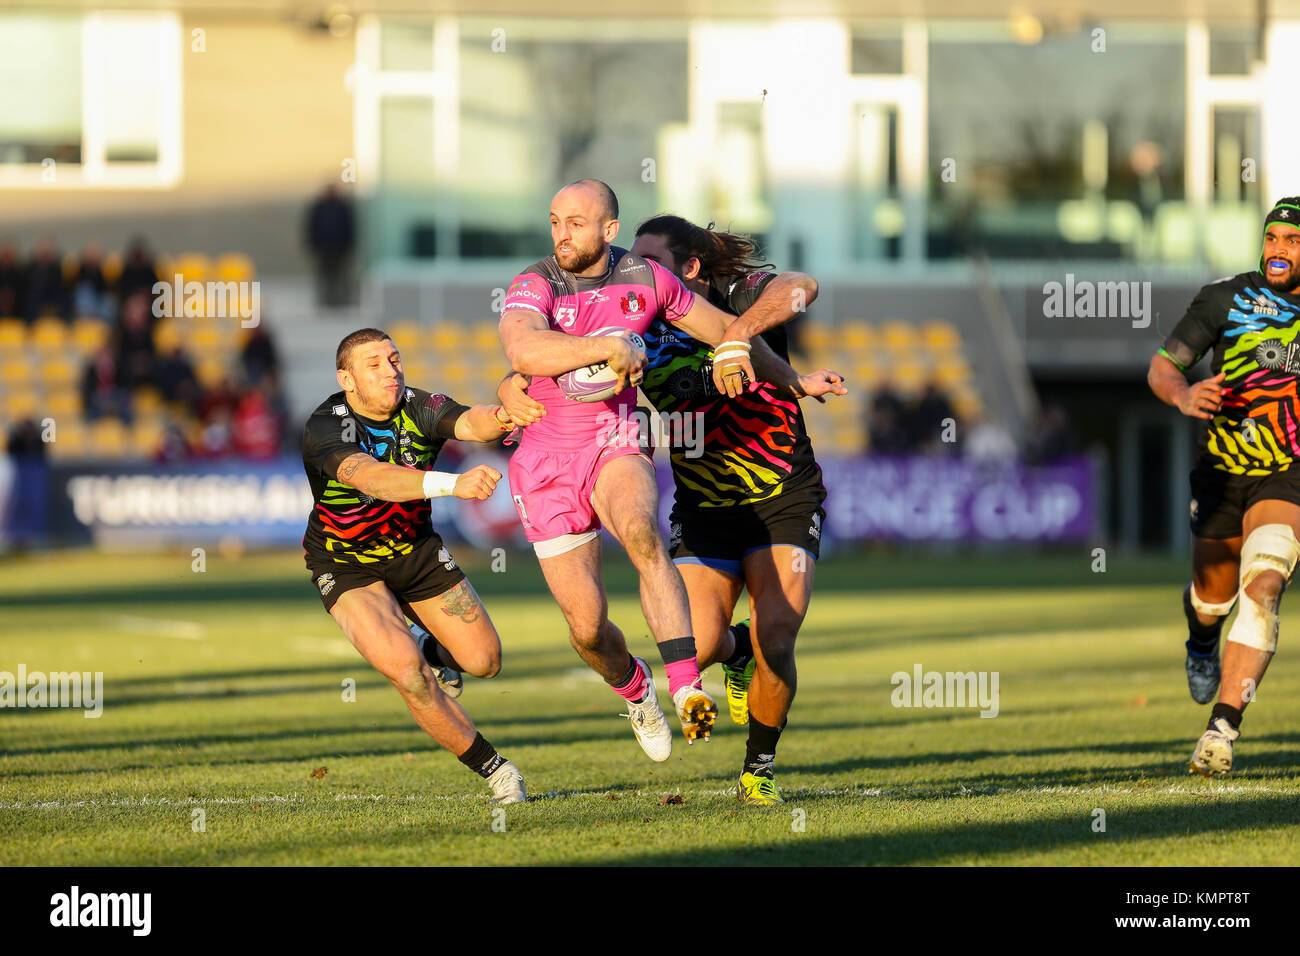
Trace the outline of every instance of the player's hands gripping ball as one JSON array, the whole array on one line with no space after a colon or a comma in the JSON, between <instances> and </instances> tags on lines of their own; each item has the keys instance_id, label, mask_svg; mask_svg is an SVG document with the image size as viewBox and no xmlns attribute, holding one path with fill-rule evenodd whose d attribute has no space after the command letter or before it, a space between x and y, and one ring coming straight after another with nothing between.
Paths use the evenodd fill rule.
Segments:
<instances>
[{"instance_id":1,"label":"player's hands gripping ball","mask_svg":"<svg viewBox=\"0 0 1300 956\"><path fill-rule=\"evenodd\" d=\"M452 493L456 497L468 500L485 500L491 496L502 476L500 472L486 465L478 465L463 473L458 476Z\"/></svg>"}]
</instances>

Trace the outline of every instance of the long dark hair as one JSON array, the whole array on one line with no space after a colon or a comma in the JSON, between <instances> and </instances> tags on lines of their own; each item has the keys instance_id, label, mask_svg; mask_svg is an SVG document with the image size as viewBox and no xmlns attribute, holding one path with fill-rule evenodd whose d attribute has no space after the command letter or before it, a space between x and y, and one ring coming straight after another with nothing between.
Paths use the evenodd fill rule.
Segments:
<instances>
[{"instance_id":1,"label":"long dark hair","mask_svg":"<svg viewBox=\"0 0 1300 956\"><path fill-rule=\"evenodd\" d=\"M707 277L729 279L742 277L752 272L772 269L774 265L761 261L755 242L747 237L714 230L714 222L702 228L679 216L662 214L641 222L636 231L637 237L647 234L663 236L679 268L689 257L696 257L701 263L701 272Z\"/></svg>"}]
</instances>

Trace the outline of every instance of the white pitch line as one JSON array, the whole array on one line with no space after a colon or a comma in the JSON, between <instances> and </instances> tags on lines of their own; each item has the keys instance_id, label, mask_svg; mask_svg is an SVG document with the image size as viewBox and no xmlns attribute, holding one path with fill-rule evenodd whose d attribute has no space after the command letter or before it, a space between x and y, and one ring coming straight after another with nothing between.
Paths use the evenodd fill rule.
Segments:
<instances>
[{"instance_id":1,"label":"white pitch line","mask_svg":"<svg viewBox=\"0 0 1300 956\"><path fill-rule=\"evenodd\" d=\"M127 615L118 615L109 617L109 623L118 630L131 633L195 641L204 639L205 628L197 622L191 621L149 618Z\"/></svg>"}]
</instances>

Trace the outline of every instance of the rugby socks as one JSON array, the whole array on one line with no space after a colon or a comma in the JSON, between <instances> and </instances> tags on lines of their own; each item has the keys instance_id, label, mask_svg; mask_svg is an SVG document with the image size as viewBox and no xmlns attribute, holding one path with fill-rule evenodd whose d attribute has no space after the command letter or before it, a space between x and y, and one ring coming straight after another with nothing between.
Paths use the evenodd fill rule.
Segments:
<instances>
[{"instance_id":1,"label":"rugby socks","mask_svg":"<svg viewBox=\"0 0 1300 956\"><path fill-rule=\"evenodd\" d=\"M1224 703L1215 703L1210 719L1207 725L1207 729L1215 729L1212 722L1219 717L1224 717L1232 724L1234 728L1239 728L1243 717L1243 710Z\"/></svg>"},{"instance_id":2,"label":"rugby socks","mask_svg":"<svg viewBox=\"0 0 1300 956\"><path fill-rule=\"evenodd\" d=\"M485 738L480 733L476 733L476 737L467 750L457 758L461 762L485 779L498 769L505 760Z\"/></svg>"},{"instance_id":3,"label":"rugby socks","mask_svg":"<svg viewBox=\"0 0 1300 956\"><path fill-rule=\"evenodd\" d=\"M681 687L698 685L701 679L697 658L697 652L693 636L687 636L682 638L672 639L656 644L663 660L668 678L670 695L674 695Z\"/></svg>"},{"instance_id":4,"label":"rugby socks","mask_svg":"<svg viewBox=\"0 0 1300 956\"><path fill-rule=\"evenodd\" d=\"M1195 610L1191 603L1191 586L1184 590L1183 601L1189 632L1186 648L1189 654L1199 657L1212 657L1217 654L1224 617L1220 618L1212 625L1208 627L1200 623Z\"/></svg>"},{"instance_id":5,"label":"rugby socks","mask_svg":"<svg viewBox=\"0 0 1300 956\"><path fill-rule=\"evenodd\" d=\"M753 655L753 651L749 623L745 621L731 626L730 630L735 640L735 649L732 655L722 662L725 666L737 669L743 669Z\"/></svg>"},{"instance_id":6,"label":"rugby socks","mask_svg":"<svg viewBox=\"0 0 1300 956\"><path fill-rule=\"evenodd\" d=\"M752 774L766 776L772 779L775 754L782 729L768 726L761 723L750 714L744 771Z\"/></svg>"},{"instance_id":7,"label":"rugby socks","mask_svg":"<svg viewBox=\"0 0 1300 956\"><path fill-rule=\"evenodd\" d=\"M622 697L632 703L638 703L644 700L651 688L646 672L639 665L636 659L630 657L630 668L619 681L611 684L612 689Z\"/></svg>"}]
</instances>

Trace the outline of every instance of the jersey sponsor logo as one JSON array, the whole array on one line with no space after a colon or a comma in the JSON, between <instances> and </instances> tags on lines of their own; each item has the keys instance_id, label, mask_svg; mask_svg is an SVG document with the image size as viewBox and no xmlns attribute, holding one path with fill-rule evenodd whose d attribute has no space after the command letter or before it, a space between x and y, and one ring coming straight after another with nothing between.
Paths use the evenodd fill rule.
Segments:
<instances>
[{"instance_id":1,"label":"jersey sponsor logo","mask_svg":"<svg viewBox=\"0 0 1300 956\"><path fill-rule=\"evenodd\" d=\"M1279 316L1280 313L1276 307L1265 295L1261 294L1254 299L1253 313L1274 316Z\"/></svg>"},{"instance_id":2,"label":"jersey sponsor logo","mask_svg":"<svg viewBox=\"0 0 1300 956\"><path fill-rule=\"evenodd\" d=\"M577 308L569 306L561 306L556 309L556 321L559 326L563 328L569 328L573 326L576 321L577 315Z\"/></svg>"},{"instance_id":3,"label":"jersey sponsor logo","mask_svg":"<svg viewBox=\"0 0 1300 956\"><path fill-rule=\"evenodd\" d=\"M337 416L346 416L348 410L346 405L339 404L332 407L333 414Z\"/></svg>"},{"instance_id":4,"label":"jersey sponsor logo","mask_svg":"<svg viewBox=\"0 0 1300 956\"><path fill-rule=\"evenodd\" d=\"M820 541L821 533L821 515L814 513L811 520L811 525L807 532L815 539Z\"/></svg>"},{"instance_id":5,"label":"jersey sponsor logo","mask_svg":"<svg viewBox=\"0 0 1300 956\"><path fill-rule=\"evenodd\" d=\"M514 293L518 290L526 289L531 283L532 279L517 279L509 288L507 291L507 295Z\"/></svg>"},{"instance_id":6,"label":"jersey sponsor logo","mask_svg":"<svg viewBox=\"0 0 1300 956\"><path fill-rule=\"evenodd\" d=\"M332 590L336 584L333 574L328 572L319 576L316 583L322 596L327 596Z\"/></svg>"},{"instance_id":7,"label":"jersey sponsor logo","mask_svg":"<svg viewBox=\"0 0 1300 956\"><path fill-rule=\"evenodd\" d=\"M620 299L620 306L624 315L628 315L639 314L645 310L646 305L646 301L644 296L634 290L628 292L627 296Z\"/></svg>"},{"instance_id":8,"label":"jersey sponsor logo","mask_svg":"<svg viewBox=\"0 0 1300 956\"><path fill-rule=\"evenodd\" d=\"M508 295L509 298L513 300L519 297L524 297L540 301L542 300L542 296L533 292L525 290L512 290Z\"/></svg>"},{"instance_id":9,"label":"jersey sponsor logo","mask_svg":"<svg viewBox=\"0 0 1300 956\"><path fill-rule=\"evenodd\" d=\"M447 549L444 547L439 549L438 556L438 560L443 563L444 569L449 570L454 570L456 566L455 562Z\"/></svg>"},{"instance_id":10,"label":"jersey sponsor logo","mask_svg":"<svg viewBox=\"0 0 1300 956\"><path fill-rule=\"evenodd\" d=\"M591 290L587 293L589 297L586 304L594 304L603 303L608 301L608 296L604 295L602 290L598 288L598 289Z\"/></svg>"}]
</instances>

